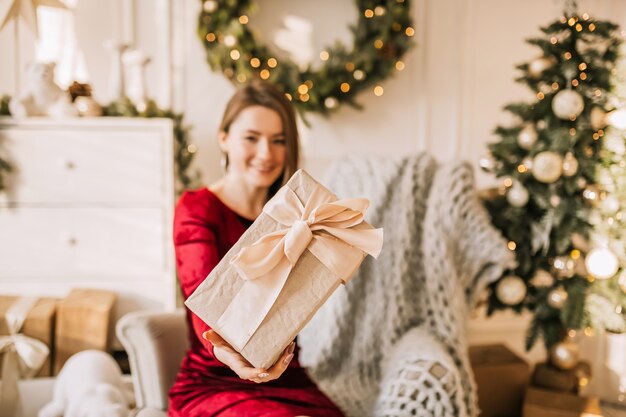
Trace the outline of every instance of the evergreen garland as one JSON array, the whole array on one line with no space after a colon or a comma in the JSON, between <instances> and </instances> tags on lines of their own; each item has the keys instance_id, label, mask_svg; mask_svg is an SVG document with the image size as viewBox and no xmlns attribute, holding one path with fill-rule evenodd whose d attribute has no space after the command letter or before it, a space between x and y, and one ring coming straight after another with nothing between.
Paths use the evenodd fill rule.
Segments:
<instances>
[{"instance_id":1,"label":"evergreen garland","mask_svg":"<svg viewBox=\"0 0 626 417\"><path fill-rule=\"evenodd\" d=\"M360 109L355 97L362 91L371 90L378 96L383 94L383 88L379 84L396 70L402 70L405 64L400 60L413 44L412 39L415 33L410 16L410 0L357 0L358 23L350 27L355 43L349 48L339 42L319 53L323 63L319 69L315 69L309 64L303 71L289 59L276 59L267 46L260 44L249 27L249 14L257 8L252 0L202 0L203 6L198 18L198 35L206 49L208 62L213 71L219 71L236 84L243 84L254 78L268 79L281 87L301 114L311 111L327 115L336 110L342 102Z\"/></svg>"}]
</instances>

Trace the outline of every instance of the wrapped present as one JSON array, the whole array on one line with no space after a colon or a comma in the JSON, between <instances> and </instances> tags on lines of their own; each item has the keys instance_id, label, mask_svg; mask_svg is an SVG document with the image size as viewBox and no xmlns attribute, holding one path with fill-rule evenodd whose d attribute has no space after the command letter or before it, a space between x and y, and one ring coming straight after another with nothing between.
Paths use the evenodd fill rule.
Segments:
<instances>
[{"instance_id":1,"label":"wrapped present","mask_svg":"<svg viewBox=\"0 0 626 417\"><path fill-rule=\"evenodd\" d=\"M274 364L281 354L339 285L347 283L367 254L377 257L382 248L382 229L375 229L363 220L365 211L369 203L366 199L338 199L329 191L300 169L276 194L265 206L262 213L185 303L188 307L249 361L254 367L267 368Z\"/></svg>"},{"instance_id":2,"label":"wrapped present","mask_svg":"<svg viewBox=\"0 0 626 417\"><path fill-rule=\"evenodd\" d=\"M530 375L530 368L528 364L504 345L500 344L495 345L473 346L469 347L469 357L477 386L478 402L482 417L511 417L520 415L525 391L528 386Z\"/></svg>"},{"instance_id":3,"label":"wrapped present","mask_svg":"<svg viewBox=\"0 0 626 417\"><path fill-rule=\"evenodd\" d=\"M109 338L112 312L116 299L116 294L110 291L94 289L73 289L69 295L58 303L56 322L54 373L57 374L61 369L64 363L74 354L81 351L91 349L110 351L110 342Z\"/></svg>"},{"instance_id":4,"label":"wrapped present","mask_svg":"<svg viewBox=\"0 0 626 417\"><path fill-rule=\"evenodd\" d=\"M595 397L583 397L570 393L561 392L531 387L526 392L523 409L523 417L602 417L602 413L599 400Z\"/></svg>"},{"instance_id":5,"label":"wrapped present","mask_svg":"<svg viewBox=\"0 0 626 417\"><path fill-rule=\"evenodd\" d=\"M532 376L532 384L537 387L567 392L578 393L581 386L585 386L588 382L591 376L591 368L588 362L580 361L574 368L567 370L562 370L548 363L540 363L536 364Z\"/></svg>"},{"instance_id":6,"label":"wrapped present","mask_svg":"<svg viewBox=\"0 0 626 417\"><path fill-rule=\"evenodd\" d=\"M55 306L55 300L47 298L0 296L0 351L0 372L2 384L0 388L0 416L5 417L14 415L19 398L18 380L22 378L29 378L37 375L44 376L50 375L50 354L53 337Z\"/></svg>"}]
</instances>

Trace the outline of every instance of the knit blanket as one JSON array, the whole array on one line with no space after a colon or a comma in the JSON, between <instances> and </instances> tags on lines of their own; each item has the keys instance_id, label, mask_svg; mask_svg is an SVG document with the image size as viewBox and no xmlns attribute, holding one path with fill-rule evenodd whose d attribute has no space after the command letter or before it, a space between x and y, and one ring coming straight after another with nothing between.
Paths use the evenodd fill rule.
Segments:
<instances>
[{"instance_id":1,"label":"knit blanket","mask_svg":"<svg viewBox=\"0 0 626 417\"><path fill-rule=\"evenodd\" d=\"M333 294L299 336L300 360L323 391L350 417L398 415L379 406L394 403L393 399L383 398L388 392L381 392L380 385L388 353L409 330L419 327L439 342L456 366L462 389L450 399L449 409L453 409L456 416L474 416L478 414L475 386L469 363L465 331L469 314L485 287L499 277L505 269L515 267L514 255L506 248L506 241L493 226L475 190L472 167L466 163L440 165L430 156L423 154L396 160L372 157L343 160L331 167L325 185L339 197L367 197L371 203L365 220L371 224L384 229L384 247L377 261L368 257L349 284L341 287ZM435 349L433 344L425 343L411 347L420 355L420 349ZM424 351L424 358L433 357L432 352Z\"/></svg>"}]
</instances>

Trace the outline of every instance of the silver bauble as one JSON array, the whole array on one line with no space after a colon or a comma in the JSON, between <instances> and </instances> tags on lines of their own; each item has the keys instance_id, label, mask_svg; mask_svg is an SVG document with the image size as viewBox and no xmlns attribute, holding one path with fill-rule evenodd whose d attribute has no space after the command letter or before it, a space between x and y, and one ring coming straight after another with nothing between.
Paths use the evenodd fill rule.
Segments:
<instances>
[{"instance_id":1,"label":"silver bauble","mask_svg":"<svg viewBox=\"0 0 626 417\"><path fill-rule=\"evenodd\" d=\"M552 109L555 115L560 118L566 120L570 120L579 116L584 109L584 101L582 96L578 92L568 89L558 92L554 97L552 103Z\"/></svg>"},{"instance_id":2,"label":"silver bauble","mask_svg":"<svg viewBox=\"0 0 626 417\"><path fill-rule=\"evenodd\" d=\"M507 200L511 206L516 207L522 207L528 203L529 197L529 193L527 189L520 183L516 181L507 191Z\"/></svg>"},{"instance_id":3,"label":"silver bauble","mask_svg":"<svg viewBox=\"0 0 626 417\"><path fill-rule=\"evenodd\" d=\"M532 175L539 181L545 183L552 183L556 181L561 177L563 166L563 160L560 154L552 151L545 151L539 153L534 157Z\"/></svg>"},{"instance_id":4,"label":"silver bauble","mask_svg":"<svg viewBox=\"0 0 626 417\"><path fill-rule=\"evenodd\" d=\"M528 150L532 149L532 148L537 141L538 137L537 131L533 125L528 124L521 130L518 136L517 141L519 145L522 149Z\"/></svg>"},{"instance_id":5,"label":"silver bauble","mask_svg":"<svg viewBox=\"0 0 626 417\"><path fill-rule=\"evenodd\" d=\"M496 295L501 302L508 305L516 305L523 301L526 295L527 290L526 285L520 277L512 275L510 275L501 279L496 288Z\"/></svg>"}]
</instances>

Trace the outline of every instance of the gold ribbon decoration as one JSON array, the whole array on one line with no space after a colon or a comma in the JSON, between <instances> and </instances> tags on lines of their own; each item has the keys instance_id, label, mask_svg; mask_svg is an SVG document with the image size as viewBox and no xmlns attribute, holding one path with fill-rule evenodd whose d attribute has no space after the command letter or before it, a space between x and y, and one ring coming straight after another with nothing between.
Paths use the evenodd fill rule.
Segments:
<instances>
[{"instance_id":1,"label":"gold ribbon decoration","mask_svg":"<svg viewBox=\"0 0 626 417\"><path fill-rule=\"evenodd\" d=\"M0 417L11 417L15 415L19 397L18 382L20 378L29 378L34 376L44 363L49 353L49 349L46 344L38 340L19 333L31 308L36 304L38 298L28 297L21 297L7 311L5 317L10 334L6 336L0 336L0 351L3 355L2 370L2 386L0 390Z\"/></svg>"},{"instance_id":2,"label":"gold ribbon decoration","mask_svg":"<svg viewBox=\"0 0 626 417\"><path fill-rule=\"evenodd\" d=\"M382 249L383 229L354 227L363 223L365 211L370 203L367 199L339 199L317 183L304 205L290 187L282 187L262 210L284 228L264 236L249 246L243 248L231 260L231 265L245 282L218 320L214 329L238 350L242 350L265 318L276 301L291 271L304 251L308 249L315 257L345 284L350 278L366 252L376 258Z\"/></svg>"}]
</instances>

